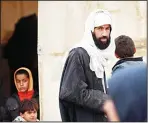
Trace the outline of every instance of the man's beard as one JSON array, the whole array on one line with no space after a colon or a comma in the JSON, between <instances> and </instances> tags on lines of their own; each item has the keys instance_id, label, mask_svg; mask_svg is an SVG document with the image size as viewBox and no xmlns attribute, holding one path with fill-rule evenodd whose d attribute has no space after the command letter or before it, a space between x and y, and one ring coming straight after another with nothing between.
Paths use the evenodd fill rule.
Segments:
<instances>
[{"instance_id":1,"label":"man's beard","mask_svg":"<svg viewBox=\"0 0 148 123\"><path fill-rule=\"evenodd\" d=\"M95 44L97 47L98 48L101 50L103 50L107 48L110 44L110 40L111 38L109 34L109 38L105 36L104 36L100 38L96 38L95 34L92 32L91 31L93 39ZM101 38L106 38L107 40L105 43L101 41Z\"/></svg>"}]
</instances>

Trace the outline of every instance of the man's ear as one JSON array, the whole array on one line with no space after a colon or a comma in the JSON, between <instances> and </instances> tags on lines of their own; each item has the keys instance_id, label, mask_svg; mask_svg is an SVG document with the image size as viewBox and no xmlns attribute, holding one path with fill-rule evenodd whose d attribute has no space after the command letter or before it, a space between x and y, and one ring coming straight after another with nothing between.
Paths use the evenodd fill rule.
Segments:
<instances>
[{"instance_id":1,"label":"man's ear","mask_svg":"<svg viewBox=\"0 0 148 123\"><path fill-rule=\"evenodd\" d=\"M115 54L116 58L120 58L116 53Z\"/></svg>"},{"instance_id":2,"label":"man's ear","mask_svg":"<svg viewBox=\"0 0 148 123\"><path fill-rule=\"evenodd\" d=\"M134 53L136 53L136 48L134 48Z\"/></svg>"}]
</instances>

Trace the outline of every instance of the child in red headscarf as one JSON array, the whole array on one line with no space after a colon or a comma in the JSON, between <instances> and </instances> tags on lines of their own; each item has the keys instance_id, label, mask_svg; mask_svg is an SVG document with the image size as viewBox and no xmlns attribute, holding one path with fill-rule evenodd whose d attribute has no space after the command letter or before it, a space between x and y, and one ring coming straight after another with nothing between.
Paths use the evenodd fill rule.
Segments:
<instances>
[{"instance_id":1,"label":"child in red headscarf","mask_svg":"<svg viewBox=\"0 0 148 123\"><path fill-rule=\"evenodd\" d=\"M11 97L9 97L6 103L6 107L8 114L7 120L9 121L13 121L18 115L19 117L19 114L20 102L26 99L31 100L29 99L36 98L38 102L39 105L39 96L37 92L35 90L34 92L33 85L33 80L31 72L28 68L22 67L21 68L17 69L14 74L14 81L16 88L18 92L13 94Z\"/></svg>"}]
</instances>

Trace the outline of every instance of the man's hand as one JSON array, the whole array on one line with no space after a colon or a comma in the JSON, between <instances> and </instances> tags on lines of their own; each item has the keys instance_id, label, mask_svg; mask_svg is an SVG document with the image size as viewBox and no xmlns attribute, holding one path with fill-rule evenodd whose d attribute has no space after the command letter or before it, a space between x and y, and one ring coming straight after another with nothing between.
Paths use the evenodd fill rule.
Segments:
<instances>
[{"instance_id":1,"label":"man's hand","mask_svg":"<svg viewBox=\"0 0 148 123\"><path fill-rule=\"evenodd\" d=\"M109 121L120 121L119 118L118 114L115 107L114 102L112 100L109 100L105 101L105 102L103 106L103 109L106 114Z\"/></svg>"}]
</instances>

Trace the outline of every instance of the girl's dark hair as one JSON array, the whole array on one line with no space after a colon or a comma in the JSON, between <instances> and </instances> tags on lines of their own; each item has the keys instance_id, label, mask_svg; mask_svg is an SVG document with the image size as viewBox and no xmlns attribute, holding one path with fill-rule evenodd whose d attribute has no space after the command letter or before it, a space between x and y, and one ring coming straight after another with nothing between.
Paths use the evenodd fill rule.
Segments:
<instances>
[{"instance_id":1,"label":"girl's dark hair","mask_svg":"<svg viewBox=\"0 0 148 123\"><path fill-rule=\"evenodd\" d=\"M29 79L29 73L25 70L23 69L21 69L17 71L15 75L15 76L19 74L25 74Z\"/></svg>"}]
</instances>

